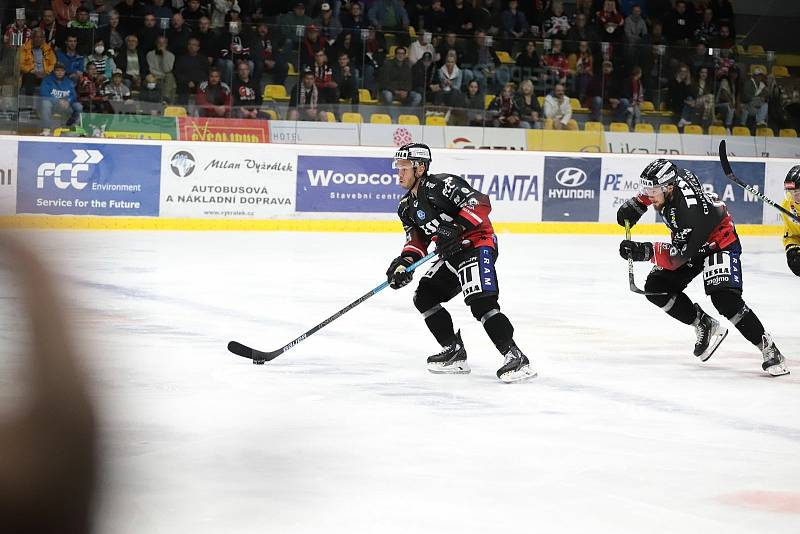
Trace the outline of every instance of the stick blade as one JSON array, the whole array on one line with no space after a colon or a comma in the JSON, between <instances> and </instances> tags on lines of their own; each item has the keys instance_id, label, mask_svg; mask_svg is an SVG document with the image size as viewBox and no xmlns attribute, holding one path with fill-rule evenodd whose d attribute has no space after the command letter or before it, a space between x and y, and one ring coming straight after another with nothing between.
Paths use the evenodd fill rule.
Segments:
<instances>
[{"instance_id":1,"label":"stick blade","mask_svg":"<svg viewBox=\"0 0 800 534\"><path fill-rule=\"evenodd\" d=\"M262 364L267 361L271 361L279 355L281 351L264 352L257 350L235 341L230 341L228 344L228 350L232 353L245 358L251 359L256 364Z\"/></svg>"},{"instance_id":2,"label":"stick blade","mask_svg":"<svg viewBox=\"0 0 800 534\"><path fill-rule=\"evenodd\" d=\"M720 141L719 150L719 156L721 165L725 174L729 176L733 174L732 169L728 160L726 145L726 141L724 139Z\"/></svg>"}]
</instances>

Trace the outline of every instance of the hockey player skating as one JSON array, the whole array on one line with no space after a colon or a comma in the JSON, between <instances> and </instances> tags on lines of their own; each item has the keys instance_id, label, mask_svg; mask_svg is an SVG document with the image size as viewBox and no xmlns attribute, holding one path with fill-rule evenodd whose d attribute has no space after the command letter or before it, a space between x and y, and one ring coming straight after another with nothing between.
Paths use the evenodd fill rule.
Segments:
<instances>
[{"instance_id":1,"label":"hockey player skating","mask_svg":"<svg viewBox=\"0 0 800 534\"><path fill-rule=\"evenodd\" d=\"M732 218L723 203L705 193L697 177L690 171L679 168L668 160L658 159L646 167L640 177L643 193L629 200L620 207L617 213L617 222L622 226L626 220L635 225L650 204L660 213L672 236L672 243L654 243L623 240L620 244L620 255L625 259L631 257L635 261L652 261L656 265L647 277L644 291L667 294L646 296L650 301L681 322L695 327L697 337L694 354L703 361L709 359L727 334L727 329L691 301L684 291L691 280L703 272L704 289L718 312L728 318L744 337L760 349L763 357L762 369L774 376L788 374L784 358L756 315L742 300L742 269L740 261L741 247Z\"/></svg>"},{"instance_id":2,"label":"hockey player skating","mask_svg":"<svg viewBox=\"0 0 800 534\"><path fill-rule=\"evenodd\" d=\"M444 350L427 358L429 372L462 374L471 372L459 330L455 332L451 316L441 305L461 293L475 318L481 322L489 337L505 359L496 376L504 382L513 382L535 377L536 373L513 339L514 328L509 320L500 310L498 299L499 292L495 264L497 253L496 237L488 217L491 207L487 196L472 188L460 177L449 174L428 174L432 154L426 144L411 143L397 149L394 160L401 186L408 191L399 202L398 213L406 232L406 243L400 255L392 261L387 271L387 277L390 287L398 289L410 283L414 274L405 269L424 256L431 242L435 240L438 257L420 281L413 300L429 329Z\"/></svg>"},{"instance_id":3,"label":"hockey player skating","mask_svg":"<svg viewBox=\"0 0 800 534\"><path fill-rule=\"evenodd\" d=\"M782 215L785 230L783 240L787 258L788 267L795 275L800 276L800 224L784 214ZM788 172L784 182L784 188L786 192L786 199L782 202L782 207L795 215L800 216L800 165L796 165Z\"/></svg>"}]
</instances>

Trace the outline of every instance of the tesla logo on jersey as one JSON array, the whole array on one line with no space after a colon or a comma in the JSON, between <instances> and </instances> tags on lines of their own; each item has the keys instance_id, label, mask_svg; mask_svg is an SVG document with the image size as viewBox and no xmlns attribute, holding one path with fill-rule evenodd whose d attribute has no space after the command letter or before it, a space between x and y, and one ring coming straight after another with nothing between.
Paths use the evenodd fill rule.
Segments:
<instances>
[{"instance_id":1,"label":"tesla logo on jersey","mask_svg":"<svg viewBox=\"0 0 800 534\"><path fill-rule=\"evenodd\" d=\"M556 175L556 181L561 185L567 187L578 187L584 184L587 180L587 175L583 170L573 167L567 167L561 169Z\"/></svg>"},{"instance_id":2,"label":"tesla logo on jersey","mask_svg":"<svg viewBox=\"0 0 800 534\"><path fill-rule=\"evenodd\" d=\"M187 177L195 170L196 164L194 156L189 151L179 151L172 156L169 162L171 171L178 177Z\"/></svg>"}]
</instances>

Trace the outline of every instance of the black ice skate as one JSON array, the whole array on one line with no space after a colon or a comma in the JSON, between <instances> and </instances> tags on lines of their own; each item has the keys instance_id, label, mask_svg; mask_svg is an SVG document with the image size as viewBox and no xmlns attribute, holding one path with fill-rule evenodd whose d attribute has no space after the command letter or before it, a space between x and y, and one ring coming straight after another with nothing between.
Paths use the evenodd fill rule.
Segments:
<instances>
[{"instance_id":1,"label":"black ice skate","mask_svg":"<svg viewBox=\"0 0 800 534\"><path fill-rule=\"evenodd\" d=\"M497 372L498 378L505 383L509 383L521 381L536 377L537 375L536 371L531 367L528 359L513 342L510 348L506 353L504 364Z\"/></svg>"},{"instance_id":2,"label":"black ice skate","mask_svg":"<svg viewBox=\"0 0 800 534\"><path fill-rule=\"evenodd\" d=\"M694 350L694 355L698 357L704 362L710 358L727 335L729 331L716 320L707 314L696 304L697 318L693 325L695 327L697 338Z\"/></svg>"},{"instance_id":3,"label":"black ice skate","mask_svg":"<svg viewBox=\"0 0 800 534\"><path fill-rule=\"evenodd\" d=\"M780 376L790 373L786 366L784 357L774 343L769 334L762 335L762 342L759 347L762 352L763 358L762 369L772 376Z\"/></svg>"},{"instance_id":4,"label":"black ice skate","mask_svg":"<svg viewBox=\"0 0 800 534\"><path fill-rule=\"evenodd\" d=\"M456 335L454 342L444 347L442 351L427 358L427 364L428 369L431 373L440 374L469 374L471 370L466 360L467 354L463 344L459 330Z\"/></svg>"}]
</instances>

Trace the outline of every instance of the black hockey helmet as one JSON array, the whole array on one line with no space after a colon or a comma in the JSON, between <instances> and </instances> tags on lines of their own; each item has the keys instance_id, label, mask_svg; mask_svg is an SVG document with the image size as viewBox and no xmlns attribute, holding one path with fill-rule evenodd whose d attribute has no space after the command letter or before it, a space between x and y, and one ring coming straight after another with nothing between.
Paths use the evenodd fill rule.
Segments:
<instances>
[{"instance_id":1,"label":"black hockey helmet","mask_svg":"<svg viewBox=\"0 0 800 534\"><path fill-rule=\"evenodd\" d=\"M787 192L791 192L800 190L800 165L794 165L788 172L784 181L784 188Z\"/></svg>"},{"instance_id":2,"label":"black hockey helmet","mask_svg":"<svg viewBox=\"0 0 800 534\"><path fill-rule=\"evenodd\" d=\"M425 163L426 173L429 168L432 160L430 148L426 144L420 143L408 143L398 148L395 153L394 158L394 165L399 160L407 160L412 161L415 166L419 162Z\"/></svg>"},{"instance_id":3,"label":"black hockey helmet","mask_svg":"<svg viewBox=\"0 0 800 534\"><path fill-rule=\"evenodd\" d=\"M675 164L668 160L661 158L649 164L642 172L640 176L640 182L644 189L649 189L662 188L674 183L678 175L678 169Z\"/></svg>"}]
</instances>

